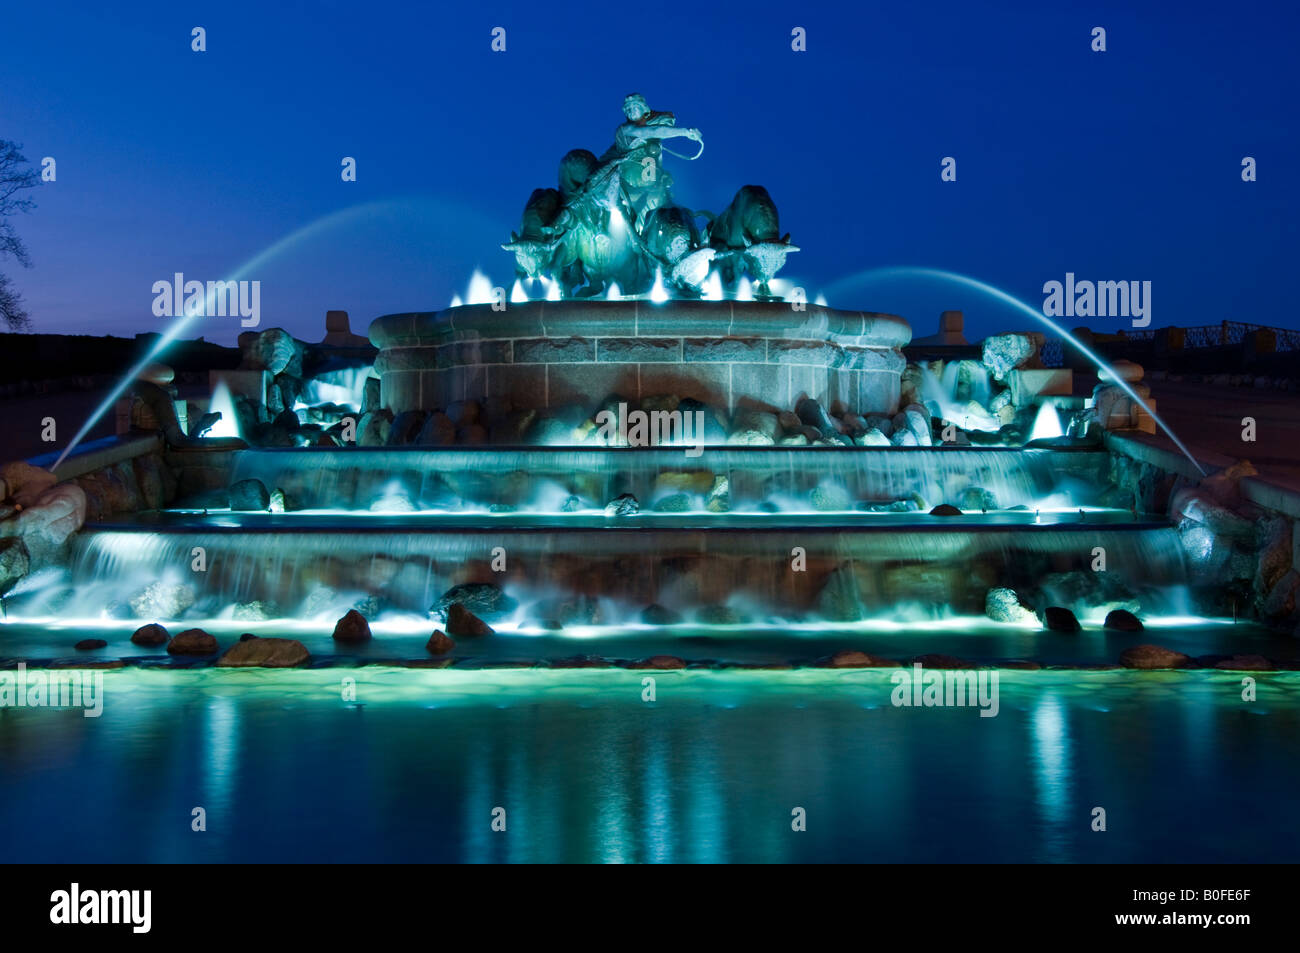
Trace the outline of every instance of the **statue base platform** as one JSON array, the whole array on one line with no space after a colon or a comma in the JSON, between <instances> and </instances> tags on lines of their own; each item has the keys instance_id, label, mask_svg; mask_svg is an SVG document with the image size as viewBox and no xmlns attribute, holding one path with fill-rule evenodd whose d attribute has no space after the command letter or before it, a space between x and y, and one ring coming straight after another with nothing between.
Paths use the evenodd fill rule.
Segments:
<instances>
[{"instance_id":1,"label":"statue base platform","mask_svg":"<svg viewBox=\"0 0 1300 953\"><path fill-rule=\"evenodd\" d=\"M783 302L599 300L563 300L511 304L497 312L489 305L468 305L435 312L393 314L375 319L369 330L370 341L381 350L374 368L381 378L381 403L394 412L443 409L455 401L508 397L515 407L541 410L576 405L593 407L612 393L636 400L670 393L731 411L739 405L788 411L803 394L860 413L893 413L898 405L904 358L900 349L910 341L910 326L898 316L806 305L802 312Z\"/></svg>"}]
</instances>

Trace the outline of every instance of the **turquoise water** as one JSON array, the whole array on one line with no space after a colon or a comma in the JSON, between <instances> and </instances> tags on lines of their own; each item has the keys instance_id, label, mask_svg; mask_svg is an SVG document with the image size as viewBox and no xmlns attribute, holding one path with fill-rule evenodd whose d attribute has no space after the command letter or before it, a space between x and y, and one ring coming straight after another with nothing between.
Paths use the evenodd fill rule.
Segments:
<instances>
[{"instance_id":1,"label":"turquoise water","mask_svg":"<svg viewBox=\"0 0 1300 953\"><path fill-rule=\"evenodd\" d=\"M1300 861L1300 828L1290 804L1300 783L1300 673L1256 674L1258 700L1242 701L1242 673L1001 671L997 717L980 717L977 708L895 708L889 671L422 670L379 666L271 671L129 669L104 672L105 709L98 719L67 709L0 709L0 861L27 861L972 861ZM1106 809L1107 831L1091 831L1093 807ZM207 831L190 830L194 807L206 809ZM795 807L807 811L807 831L790 830ZM491 830L495 807L506 808L506 832ZM656 701L642 701L646 675L655 677ZM355 680L356 701L343 700L348 678Z\"/></svg>"}]
</instances>

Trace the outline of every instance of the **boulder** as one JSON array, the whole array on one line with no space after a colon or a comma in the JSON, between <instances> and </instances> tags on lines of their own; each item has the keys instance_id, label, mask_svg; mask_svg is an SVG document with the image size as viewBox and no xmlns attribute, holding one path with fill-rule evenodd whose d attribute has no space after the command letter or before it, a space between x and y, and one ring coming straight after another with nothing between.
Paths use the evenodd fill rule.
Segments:
<instances>
[{"instance_id":1,"label":"boulder","mask_svg":"<svg viewBox=\"0 0 1300 953\"><path fill-rule=\"evenodd\" d=\"M881 668L898 667L898 661L876 657L858 650L846 650L839 650L826 659L818 663L821 667L838 668Z\"/></svg>"},{"instance_id":2,"label":"boulder","mask_svg":"<svg viewBox=\"0 0 1300 953\"><path fill-rule=\"evenodd\" d=\"M435 630L426 645L426 649L430 654L437 655L442 655L451 652L455 647L455 641L441 630Z\"/></svg>"},{"instance_id":3,"label":"boulder","mask_svg":"<svg viewBox=\"0 0 1300 953\"><path fill-rule=\"evenodd\" d=\"M681 614L656 603L648 606L640 612L640 620L643 624L657 626L678 625L684 620Z\"/></svg>"},{"instance_id":4,"label":"boulder","mask_svg":"<svg viewBox=\"0 0 1300 953\"><path fill-rule=\"evenodd\" d=\"M166 644L169 640L169 634L167 629L161 625L152 623L140 627L132 635L130 640L133 644L149 647Z\"/></svg>"},{"instance_id":5,"label":"boulder","mask_svg":"<svg viewBox=\"0 0 1300 953\"><path fill-rule=\"evenodd\" d=\"M638 669L659 670L674 670L686 668L686 662L679 657L668 655L658 655L632 663L631 667Z\"/></svg>"},{"instance_id":6,"label":"boulder","mask_svg":"<svg viewBox=\"0 0 1300 953\"><path fill-rule=\"evenodd\" d=\"M365 617L359 612L351 608L346 614L337 621L333 634L333 639L337 642L352 644L362 643L371 639L371 633L369 625Z\"/></svg>"},{"instance_id":7,"label":"boulder","mask_svg":"<svg viewBox=\"0 0 1300 953\"><path fill-rule=\"evenodd\" d=\"M96 638L89 638L78 641L73 647L76 651L88 651L101 649L107 647L107 640Z\"/></svg>"},{"instance_id":8,"label":"boulder","mask_svg":"<svg viewBox=\"0 0 1300 953\"><path fill-rule=\"evenodd\" d=\"M1044 609L1043 616L1044 627L1050 631L1069 633L1075 633L1080 631L1081 627L1073 612L1066 608L1058 606L1049 606Z\"/></svg>"},{"instance_id":9,"label":"boulder","mask_svg":"<svg viewBox=\"0 0 1300 953\"><path fill-rule=\"evenodd\" d=\"M485 619L494 619L513 611L518 603L507 595L497 585L490 583L466 583L454 586L441 596L429 610L431 615L444 617L452 604L459 604L475 615Z\"/></svg>"},{"instance_id":10,"label":"boulder","mask_svg":"<svg viewBox=\"0 0 1300 953\"><path fill-rule=\"evenodd\" d=\"M1138 632L1144 630L1144 626L1138 617L1125 609L1113 609L1106 615L1104 622L1104 628L1108 630L1128 632Z\"/></svg>"},{"instance_id":11,"label":"boulder","mask_svg":"<svg viewBox=\"0 0 1300 953\"><path fill-rule=\"evenodd\" d=\"M17 534L23 537L33 564L38 565L54 557L62 551L69 537L84 525L87 509L87 495L81 487L73 483L61 483L47 488L37 496L33 503L18 514Z\"/></svg>"},{"instance_id":12,"label":"boulder","mask_svg":"<svg viewBox=\"0 0 1300 953\"><path fill-rule=\"evenodd\" d=\"M1013 589L1002 587L988 590L985 599L985 615L994 621L1008 623L1038 622L1036 614L1021 602L1018 595Z\"/></svg>"},{"instance_id":13,"label":"boulder","mask_svg":"<svg viewBox=\"0 0 1300 953\"><path fill-rule=\"evenodd\" d=\"M30 556L25 544L21 538L0 538L0 596L4 595L12 589L22 577L26 575L30 567Z\"/></svg>"},{"instance_id":14,"label":"boulder","mask_svg":"<svg viewBox=\"0 0 1300 953\"><path fill-rule=\"evenodd\" d=\"M305 663L310 657L306 647L297 640L282 638L255 638L244 639L241 635L241 640L230 647L216 663L218 667L293 667Z\"/></svg>"},{"instance_id":15,"label":"boulder","mask_svg":"<svg viewBox=\"0 0 1300 953\"><path fill-rule=\"evenodd\" d=\"M809 397L805 397L798 401L795 407L795 413L803 425L813 427L824 435L839 435L839 429L834 420L818 400Z\"/></svg>"},{"instance_id":16,"label":"boulder","mask_svg":"<svg viewBox=\"0 0 1300 953\"><path fill-rule=\"evenodd\" d=\"M49 471L22 461L16 461L8 463L0 464L0 483L5 489L5 495L0 499L11 498L23 507L30 507L43 492L58 483L58 478Z\"/></svg>"},{"instance_id":17,"label":"boulder","mask_svg":"<svg viewBox=\"0 0 1300 953\"><path fill-rule=\"evenodd\" d=\"M259 479L252 478L234 482L229 488L229 505L231 510L240 511L265 511L269 508L270 495L266 486Z\"/></svg>"},{"instance_id":18,"label":"boulder","mask_svg":"<svg viewBox=\"0 0 1300 953\"><path fill-rule=\"evenodd\" d=\"M1157 645L1143 644L1124 650L1120 655L1119 661L1124 667L1136 669L1169 669L1185 667L1191 660L1187 655Z\"/></svg>"},{"instance_id":19,"label":"boulder","mask_svg":"<svg viewBox=\"0 0 1300 953\"><path fill-rule=\"evenodd\" d=\"M954 516L958 516L962 515L962 511L956 507L949 504L938 504L929 511L930 515L943 517Z\"/></svg>"},{"instance_id":20,"label":"boulder","mask_svg":"<svg viewBox=\"0 0 1300 953\"><path fill-rule=\"evenodd\" d=\"M495 634L493 630L489 625L466 608L462 603L456 602L447 607L446 616L446 633L456 638L472 638Z\"/></svg>"},{"instance_id":21,"label":"boulder","mask_svg":"<svg viewBox=\"0 0 1300 953\"><path fill-rule=\"evenodd\" d=\"M855 444L862 446L886 447L891 445L890 440L882 431L874 427L872 427L854 438Z\"/></svg>"},{"instance_id":22,"label":"boulder","mask_svg":"<svg viewBox=\"0 0 1300 953\"><path fill-rule=\"evenodd\" d=\"M607 503L604 510L606 516L621 517L633 515L639 512L639 504L635 496L626 492Z\"/></svg>"},{"instance_id":23,"label":"boulder","mask_svg":"<svg viewBox=\"0 0 1300 953\"><path fill-rule=\"evenodd\" d=\"M185 583L173 583L160 580L151 584L129 598L128 603L134 616L138 618L162 618L172 620L177 619L194 604L196 596L193 587Z\"/></svg>"},{"instance_id":24,"label":"boulder","mask_svg":"<svg viewBox=\"0 0 1300 953\"><path fill-rule=\"evenodd\" d=\"M194 628L180 632L169 643L167 647L168 654L202 656L216 654L218 647L216 638L202 629Z\"/></svg>"}]
</instances>

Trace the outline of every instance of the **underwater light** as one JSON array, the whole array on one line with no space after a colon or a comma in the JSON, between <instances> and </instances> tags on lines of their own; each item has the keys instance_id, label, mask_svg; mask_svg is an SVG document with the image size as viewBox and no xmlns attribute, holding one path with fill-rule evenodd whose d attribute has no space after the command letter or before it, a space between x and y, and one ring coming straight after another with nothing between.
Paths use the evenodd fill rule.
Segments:
<instances>
[{"instance_id":1,"label":"underwater light","mask_svg":"<svg viewBox=\"0 0 1300 953\"><path fill-rule=\"evenodd\" d=\"M664 286L663 279L662 270L657 267L656 272L655 280L649 295L651 301L657 303L662 303L669 300L669 296Z\"/></svg>"},{"instance_id":2,"label":"underwater light","mask_svg":"<svg viewBox=\"0 0 1300 953\"><path fill-rule=\"evenodd\" d=\"M232 396L224 380L218 380L211 397L208 411L220 413L221 417L205 434L209 437L241 437L237 416Z\"/></svg>"},{"instance_id":3,"label":"underwater light","mask_svg":"<svg viewBox=\"0 0 1300 953\"><path fill-rule=\"evenodd\" d=\"M702 300L720 301L724 298L720 274L715 270L711 270L708 276L702 286Z\"/></svg>"},{"instance_id":4,"label":"underwater light","mask_svg":"<svg viewBox=\"0 0 1300 953\"><path fill-rule=\"evenodd\" d=\"M476 268L471 277L467 293L467 300L469 304L490 304L493 300L493 287L489 278Z\"/></svg>"},{"instance_id":5,"label":"underwater light","mask_svg":"<svg viewBox=\"0 0 1300 953\"><path fill-rule=\"evenodd\" d=\"M510 303L527 303L529 298L520 281L517 278L511 290Z\"/></svg>"},{"instance_id":6,"label":"underwater light","mask_svg":"<svg viewBox=\"0 0 1300 953\"><path fill-rule=\"evenodd\" d=\"M1040 406L1034 421L1029 440L1031 441L1059 437L1064 433L1056 406L1049 402L1044 402Z\"/></svg>"}]
</instances>

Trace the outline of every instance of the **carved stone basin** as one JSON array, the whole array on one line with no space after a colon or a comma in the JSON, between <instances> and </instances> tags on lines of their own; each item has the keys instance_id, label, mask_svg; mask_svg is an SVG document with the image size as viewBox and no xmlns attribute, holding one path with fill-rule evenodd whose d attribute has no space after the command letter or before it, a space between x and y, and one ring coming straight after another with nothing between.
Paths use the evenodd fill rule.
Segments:
<instances>
[{"instance_id":1,"label":"carved stone basin","mask_svg":"<svg viewBox=\"0 0 1300 953\"><path fill-rule=\"evenodd\" d=\"M897 409L904 358L900 350L910 339L910 327L900 316L808 306L801 312L782 302L691 301L599 301L565 300L512 304L498 312L489 304L463 306L436 312L392 314L375 319L369 330L370 341L381 350L374 369L381 376L381 403L395 412L442 409L454 401L507 395L516 407L594 406L613 393L633 400L670 393L733 411L739 403L774 410L790 410L801 395L813 396L828 407L838 403L858 413L892 412Z\"/></svg>"}]
</instances>

